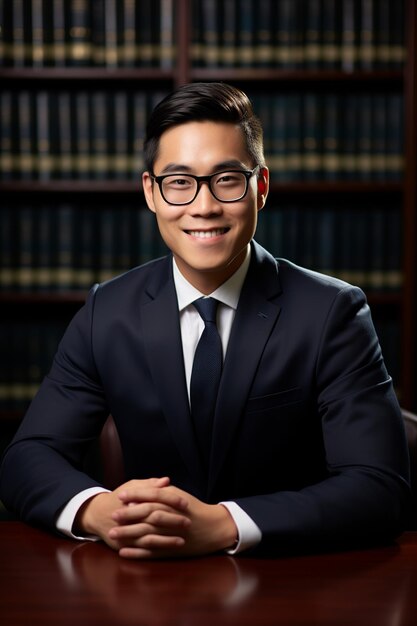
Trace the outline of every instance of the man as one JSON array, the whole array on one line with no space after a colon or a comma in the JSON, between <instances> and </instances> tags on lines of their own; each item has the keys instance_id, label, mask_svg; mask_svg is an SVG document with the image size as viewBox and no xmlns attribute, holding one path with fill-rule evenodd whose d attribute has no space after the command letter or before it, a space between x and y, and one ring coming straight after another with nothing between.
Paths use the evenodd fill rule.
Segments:
<instances>
[{"instance_id":1,"label":"man","mask_svg":"<svg viewBox=\"0 0 417 626\"><path fill-rule=\"evenodd\" d=\"M253 241L259 211L264 207L268 192L268 170L264 162L261 127L245 94L227 84L187 84L159 104L150 119L145 144L144 195L172 255L152 262L94 288L64 335L51 369L4 458L0 481L0 497L25 520L81 538L100 538L126 558L154 558L198 555L221 551L278 554L285 551L335 548L393 539L401 530L409 496L407 451L401 416L363 293L358 288L274 258ZM119 431L128 481L110 493L81 470L84 451L98 434L108 414L112 414ZM201 438L199 418L211 402L210 395L197 407L210 385L193 392L194 354L201 335L209 326L223 364L216 400ZM197 307L207 295L219 302L214 319L204 322Z\"/></svg>"}]
</instances>

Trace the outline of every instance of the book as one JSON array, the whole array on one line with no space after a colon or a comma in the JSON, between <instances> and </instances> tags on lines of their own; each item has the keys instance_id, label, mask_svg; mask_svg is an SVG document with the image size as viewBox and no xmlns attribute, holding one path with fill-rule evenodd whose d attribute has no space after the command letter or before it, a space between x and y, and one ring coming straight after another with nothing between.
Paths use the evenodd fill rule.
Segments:
<instances>
[{"instance_id":1,"label":"book","mask_svg":"<svg viewBox=\"0 0 417 626\"><path fill-rule=\"evenodd\" d=\"M65 22L65 15L64 0L54 0L51 10L52 20L52 28L53 32L52 37L52 65L59 67L65 66L67 62L67 52Z\"/></svg>"},{"instance_id":2,"label":"book","mask_svg":"<svg viewBox=\"0 0 417 626\"><path fill-rule=\"evenodd\" d=\"M51 118L50 113L51 109L50 94L46 90L36 91L35 101L36 133L36 141L37 153L35 163L35 177L40 180L49 180L53 172L53 156L51 153L51 145L50 141L51 131L50 124Z\"/></svg>"},{"instance_id":3,"label":"book","mask_svg":"<svg viewBox=\"0 0 417 626\"><path fill-rule=\"evenodd\" d=\"M174 40L173 36L174 30L173 0L160 0L160 20L159 33L155 33L155 42L159 35L159 66L164 69L170 69L173 67L174 57Z\"/></svg>"},{"instance_id":4,"label":"book","mask_svg":"<svg viewBox=\"0 0 417 626\"><path fill-rule=\"evenodd\" d=\"M46 57L46 51L44 39L45 26L44 23L44 14L43 0L31 0L32 34L31 40L32 66L37 67L41 67L45 65Z\"/></svg>"},{"instance_id":5,"label":"book","mask_svg":"<svg viewBox=\"0 0 417 626\"><path fill-rule=\"evenodd\" d=\"M238 33L237 20L237 16L239 9L237 2L234 0L224 0L220 9L222 12L220 21L222 25L221 32L221 65L225 67L234 67L238 62L238 52L239 52L237 39Z\"/></svg>"},{"instance_id":6,"label":"book","mask_svg":"<svg viewBox=\"0 0 417 626\"><path fill-rule=\"evenodd\" d=\"M64 2L65 34L65 64L72 66L86 66L91 64L92 58L91 31L91 22L90 3L86 0L72 0L68 3ZM94 0L94 5L99 0Z\"/></svg>"},{"instance_id":7,"label":"book","mask_svg":"<svg viewBox=\"0 0 417 626\"><path fill-rule=\"evenodd\" d=\"M305 14L304 45L304 49L305 67L311 69L319 69L322 65L322 54L323 50L322 39L322 11L321 0L310 0L306 3L305 10Z\"/></svg>"},{"instance_id":8,"label":"book","mask_svg":"<svg viewBox=\"0 0 417 626\"><path fill-rule=\"evenodd\" d=\"M340 68L341 58L341 3L335 0L322 0L321 52L322 58L322 65L323 69L336 69Z\"/></svg>"},{"instance_id":9,"label":"book","mask_svg":"<svg viewBox=\"0 0 417 626\"><path fill-rule=\"evenodd\" d=\"M105 180L109 178L115 163L111 163L110 146L110 133L114 131L114 126L111 122L109 103L112 97L103 91L95 91L88 95L91 125L91 148L87 148L90 158L91 171L93 178L100 180ZM83 132L88 133L87 128L83 128Z\"/></svg>"},{"instance_id":10,"label":"book","mask_svg":"<svg viewBox=\"0 0 417 626\"><path fill-rule=\"evenodd\" d=\"M0 180L10 180L15 177L15 155L13 142L16 138L16 127L13 123L14 111L12 95L11 91L0 92Z\"/></svg>"},{"instance_id":11,"label":"book","mask_svg":"<svg viewBox=\"0 0 417 626\"><path fill-rule=\"evenodd\" d=\"M254 22L252 12L252 0L238 0L237 23L236 21L237 32L236 65L240 67L250 67L255 64L254 41Z\"/></svg>"},{"instance_id":12,"label":"book","mask_svg":"<svg viewBox=\"0 0 417 626\"><path fill-rule=\"evenodd\" d=\"M255 48L254 52L256 65L262 67L272 67L274 58L274 29L273 8L270 0L258 0L256 4L256 9L254 13L255 39Z\"/></svg>"}]
</instances>

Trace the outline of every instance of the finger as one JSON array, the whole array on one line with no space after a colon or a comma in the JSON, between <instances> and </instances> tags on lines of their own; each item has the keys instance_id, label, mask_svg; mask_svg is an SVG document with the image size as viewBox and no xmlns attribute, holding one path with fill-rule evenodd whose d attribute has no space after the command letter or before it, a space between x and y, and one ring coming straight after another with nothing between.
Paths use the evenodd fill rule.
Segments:
<instances>
[{"instance_id":1,"label":"finger","mask_svg":"<svg viewBox=\"0 0 417 626\"><path fill-rule=\"evenodd\" d=\"M125 505L132 502L137 503L150 502L164 504L173 508L184 511L188 508L188 503L186 499L174 491L169 489L154 487L146 487L142 488L138 487L124 488L118 495L119 498Z\"/></svg>"},{"instance_id":2,"label":"finger","mask_svg":"<svg viewBox=\"0 0 417 626\"><path fill-rule=\"evenodd\" d=\"M139 522L129 523L125 522L120 523L112 528L111 538L116 538L141 536L147 532L150 526L153 532L157 532L161 534L174 534L179 533L180 535L184 534L185 530L189 528L191 524L191 520L187 517L167 511L153 511L144 519Z\"/></svg>"},{"instance_id":3,"label":"finger","mask_svg":"<svg viewBox=\"0 0 417 626\"><path fill-rule=\"evenodd\" d=\"M125 558L161 558L164 556L169 555L174 556L177 551L181 550L185 543L184 539L180 537L166 537L158 535L148 535L139 541L134 545L123 546L119 550L119 555Z\"/></svg>"},{"instance_id":4,"label":"finger","mask_svg":"<svg viewBox=\"0 0 417 626\"><path fill-rule=\"evenodd\" d=\"M108 536L110 540L121 542L130 542L138 540L148 535L175 536L184 536L191 523L189 519L180 516L166 514L162 515L156 515L157 524L149 520L138 524L133 524L121 525L113 527L108 531Z\"/></svg>"},{"instance_id":5,"label":"finger","mask_svg":"<svg viewBox=\"0 0 417 626\"><path fill-rule=\"evenodd\" d=\"M135 522L146 521L148 517L154 513L160 512L163 513L169 513L178 516L180 513L183 518L182 512L175 509L164 504L149 502L139 504L131 502L128 506L122 507L114 511L111 516L113 520L120 524L130 524ZM158 518L154 516L156 520Z\"/></svg>"}]
</instances>

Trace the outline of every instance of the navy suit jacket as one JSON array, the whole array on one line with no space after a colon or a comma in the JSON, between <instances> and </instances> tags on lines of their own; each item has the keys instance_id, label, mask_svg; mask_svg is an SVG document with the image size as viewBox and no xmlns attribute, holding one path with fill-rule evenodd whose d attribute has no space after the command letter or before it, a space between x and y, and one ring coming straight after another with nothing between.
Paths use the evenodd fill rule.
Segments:
<instances>
[{"instance_id":1,"label":"navy suit jacket","mask_svg":"<svg viewBox=\"0 0 417 626\"><path fill-rule=\"evenodd\" d=\"M275 259L253 241L250 267L242 290L228 346L217 403L209 472L204 471L194 438L185 381L177 299L172 274L172 257L161 258L93 288L83 308L77 313L62 340L52 366L4 458L0 479L0 496L5 504L27 521L53 528L57 513L74 494L98 483L82 471L82 457L92 440L97 437L109 412L113 415L122 443L127 479L169 475L173 484L210 503L234 499L260 527L263 538L258 550L303 548L390 538L401 530L409 496L407 447L399 407L385 366L363 291L341 281L299 267L287 261Z\"/></svg>"}]
</instances>

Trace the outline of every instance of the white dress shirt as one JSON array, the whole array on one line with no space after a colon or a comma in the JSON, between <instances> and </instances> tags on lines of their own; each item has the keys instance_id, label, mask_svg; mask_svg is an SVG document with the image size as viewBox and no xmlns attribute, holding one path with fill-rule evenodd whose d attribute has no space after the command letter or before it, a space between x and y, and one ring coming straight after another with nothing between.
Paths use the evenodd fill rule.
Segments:
<instances>
[{"instance_id":1,"label":"white dress shirt","mask_svg":"<svg viewBox=\"0 0 417 626\"><path fill-rule=\"evenodd\" d=\"M174 260L173 265L174 279L178 302L187 389L189 398L191 374L195 350L204 328L204 323L196 308L191 304L197 299L204 296L183 277ZM223 355L226 354L229 338L239 299L241 290L250 262L250 245L245 260L236 272L223 284L209 295L219 301L217 317L217 326L222 341ZM234 521L238 530L238 543L234 548L228 551L229 554L234 554L257 544L261 538L261 531L245 511L234 502L221 502L228 510ZM97 539L93 537L77 537L72 532L72 528L75 517L82 504L93 496L106 490L99 487L95 487L86 490L73 497L62 510L57 519L56 525L58 530L74 538L83 539Z\"/></svg>"}]
</instances>

